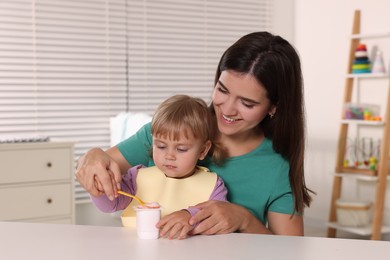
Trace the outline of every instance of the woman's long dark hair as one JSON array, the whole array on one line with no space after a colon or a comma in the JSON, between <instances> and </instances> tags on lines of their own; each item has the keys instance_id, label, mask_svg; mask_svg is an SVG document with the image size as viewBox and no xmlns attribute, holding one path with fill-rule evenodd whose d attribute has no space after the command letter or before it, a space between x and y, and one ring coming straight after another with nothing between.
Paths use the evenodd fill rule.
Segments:
<instances>
[{"instance_id":1,"label":"woman's long dark hair","mask_svg":"<svg viewBox=\"0 0 390 260\"><path fill-rule=\"evenodd\" d=\"M268 97L272 104L277 107L276 112L273 118L266 116L258 126L267 138L272 140L274 150L288 160L290 166L289 179L295 202L295 211L301 214L304 210L304 207L310 205L312 199L309 193L311 190L306 187L304 175L305 126L305 122L303 92L303 84L300 60L296 50L285 40L279 36L275 36L267 32L255 32L244 36L227 49L220 60L216 73L214 85L216 85L222 71L229 70L245 74L250 74L254 76L261 85L265 87Z\"/></svg>"}]
</instances>

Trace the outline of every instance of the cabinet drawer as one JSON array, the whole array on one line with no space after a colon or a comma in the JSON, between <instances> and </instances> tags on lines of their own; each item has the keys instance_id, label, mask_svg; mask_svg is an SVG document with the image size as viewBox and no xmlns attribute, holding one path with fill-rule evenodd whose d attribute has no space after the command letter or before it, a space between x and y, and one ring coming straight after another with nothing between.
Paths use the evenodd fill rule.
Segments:
<instances>
[{"instance_id":1,"label":"cabinet drawer","mask_svg":"<svg viewBox=\"0 0 390 260\"><path fill-rule=\"evenodd\" d=\"M33 218L46 217L61 215L68 215L72 214L72 184L41 185L37 186L26 186L0 189L0 220L17 220Z\"/></svg>"},{"instance_id":2,"label":"cabinet drawer","mask_svg":"<svg viewBox=\"0 0 390 260\"><path fill-rule=\"evenodd\" d=\"M37 149L13 150L0 150L0 184L27 182L33 181L35 182L39 181L58 180L70 179L73 171L72 166L72 154L71 149L61 148Z\"/></svg>"}]
</instances>

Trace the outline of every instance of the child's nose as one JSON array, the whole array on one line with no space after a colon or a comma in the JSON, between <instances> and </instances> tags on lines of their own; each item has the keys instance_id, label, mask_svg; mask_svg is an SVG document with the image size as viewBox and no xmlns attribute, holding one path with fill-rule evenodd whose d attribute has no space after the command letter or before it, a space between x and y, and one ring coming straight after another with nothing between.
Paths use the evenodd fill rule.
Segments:
<instances>
[{"instance_id":1,"label":"child's nose","mask_svg":"<svg viewBox=\"0 0 390 260\"><path fill-rule=\"evenodd\" d=\"M165 159L168 160L175 160L175 156L174 151L168 150L166 154L165 155Z\"/></svg>"}]
</instances>

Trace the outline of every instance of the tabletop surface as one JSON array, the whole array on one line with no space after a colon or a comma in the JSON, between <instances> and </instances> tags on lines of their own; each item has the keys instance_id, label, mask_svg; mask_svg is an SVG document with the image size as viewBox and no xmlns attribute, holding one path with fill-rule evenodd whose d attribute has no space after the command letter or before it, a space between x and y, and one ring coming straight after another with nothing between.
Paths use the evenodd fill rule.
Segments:
<instances>
[{"instance_id":1,"label":"tabletop surface","mask_svg":"<svg viewBox=\"0 0 390 260\"><path fill-rule=\"evenodd\" d=\"M241 234L236 233L224 235L202 236L194 236L184 240L171 240L162 238L154 240L142 240L137 238L135 231L130 228L53 224L10 222L0 222L0 259L51 259L55 260L62 259L115 259L119 260L128 259L136 260L140 259L151 260L156 259L167 260L184 259L188 260L195 259L222 259L226 260L233 259L270 259L305 260L330 259L355 260L360 259L371 260L390 260L390 241L377 241L327 238L303 237L296 237L265 235Z\"/></svg>"}]
</instances>

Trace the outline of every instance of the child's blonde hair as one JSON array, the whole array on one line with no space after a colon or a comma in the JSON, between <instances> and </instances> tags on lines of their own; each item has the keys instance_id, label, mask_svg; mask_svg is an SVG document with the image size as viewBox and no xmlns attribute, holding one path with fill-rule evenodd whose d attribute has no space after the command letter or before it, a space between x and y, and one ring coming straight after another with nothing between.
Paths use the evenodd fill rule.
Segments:
<instances>
[{"instance_id":1,"label":"child's blonde hair","mask_svg":"<svg viewBox=\"0 0 390 260\"><path fill-rule=\"evenodd\" d=\"M152 124L151 131L153 136L160 136L174 140L178 140L183 133L187 139L190 133L197 139L200 139L203 143L210 139L212 146L209 152L212 156L213 161L219 164L225 159L225 153L222 147L216 141L218 133L218 128L214 116L210 111L205 101L199 98L187 96L188 95L176 95L167 99L159 105L152 119Z\"/></svg>"}]
</instances>

